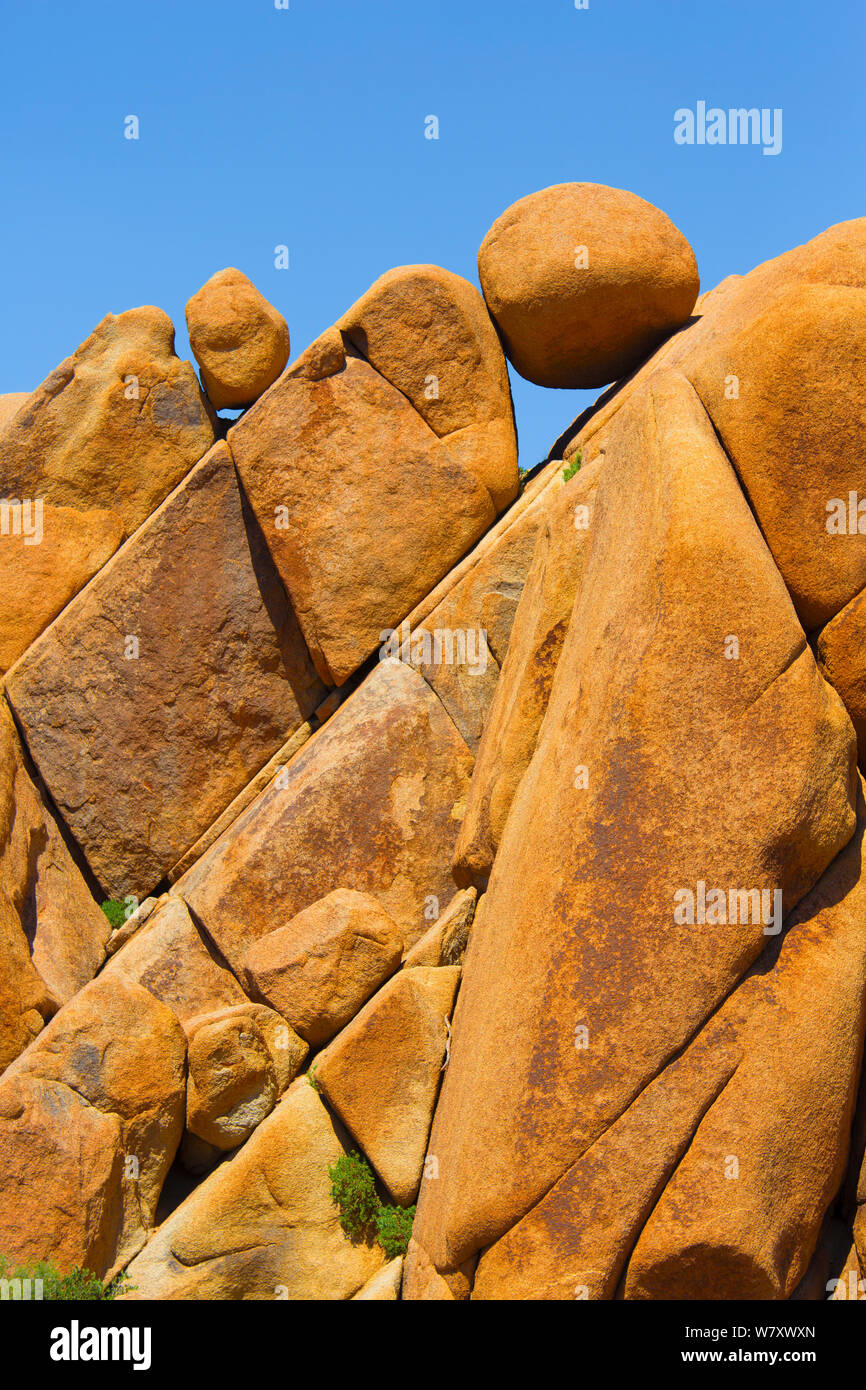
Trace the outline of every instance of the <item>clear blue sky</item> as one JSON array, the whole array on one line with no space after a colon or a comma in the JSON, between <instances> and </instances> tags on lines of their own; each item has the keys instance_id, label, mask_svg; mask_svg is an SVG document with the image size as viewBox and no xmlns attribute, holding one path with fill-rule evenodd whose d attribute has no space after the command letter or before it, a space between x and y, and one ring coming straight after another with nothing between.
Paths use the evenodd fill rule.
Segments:
<instances>
[{"instance_id":1,"label":"clear blue sky","mask_svg":"<svg viewBox=\"0 0 866 1390\"><path fill-rule=\"evenodd\" d=\"M704 288L807 239L832 223L866 213L865 9L861 0L595 0L582 12L569 0L293 0L287 12L265 0L1 0L3 68L0 109L3 212L0 240L5 310L0 346L0 391L31 390L109 312L153 302L176 322L178 353L189 355L183 313L186 300L216 269L239 266L287 316L295 356L384 271L395 264L434 261L477 282L476 249L492 221L516 198L559 181L593 181L631 189L665 210L695 246ZM717 106L783 108L783 153L768 158L756 147L676 146L673 113L700 100ZM590 395L533 388L512 374L524 467L535 463ZM131 113L141 119L140 141L123 139L123 121ZM424 139L424 118L433 113L440 119L440 140ZM274 269L274 246L289 245L291 269Z\"/></svg>"}]
</instances>

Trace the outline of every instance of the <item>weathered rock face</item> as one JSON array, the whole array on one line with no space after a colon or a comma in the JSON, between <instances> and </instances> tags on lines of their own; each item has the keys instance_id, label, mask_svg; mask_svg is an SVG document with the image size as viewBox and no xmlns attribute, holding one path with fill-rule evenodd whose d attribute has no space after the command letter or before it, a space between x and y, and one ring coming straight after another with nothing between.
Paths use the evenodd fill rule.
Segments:
<instances>
[{"instance_id":1,"label":"weathered rock face","mask_svg":"<svg viewBox=\"0 0 866 1390\"><path fill-rule=\"evenodd\" d=\"M182 1029L172 1013L138 985L116 978L93 981L62 1009L34 1043L0 1078L0 1173L4 1191L0 1211L0 1244L5 1252L22 1259L61 1255L61 1264L86 1263L101 1275L129 1260L142 1245L152 1224L163 1181L183 1130L186 1043Z\"/></svg>"},{"instance_id":2,"label":"weathered rock face","mask_svg":"<svg viewBox=\"0 0 866 1390\"><path fill-rule=\"evenodd\" d=\"M44 838L43 824L35 791L18 759L11 722L4 710L0 722L0 881L0 1071L9 1064L41 1030L45 1021L56 1010L58 1003L33 965L24 926L31 897L35 862Z\"/></svg>"},{"instance_id":3,"label":"weathered rock face","mask_svg":"<svg viewBox=\"0 0 866 1390\"><path fill-rule=\"evenodd\" d=\"M629 373L670 333L687 321L699 292L699 278L695 256L689 244L665 214L632 193L598 184L560 184L520 199L495 222L482 243L478 256L479 277L488 307L502 335L508 357L523 377L547 387L599 387Z\"/></svg>"},{"instance_id":4,"label":"weathered rock face","mask_svg":"<svg viewBox=\"0 0 866 1390\"><path fill-rule=\"evenodd\" d=\"M827 623L866 583L866 515L862 533L849 533L849 493L860 487L866 465L863 398L866 393L866 291L821 285L799 285L776 298L763 314L701 356L689 372L738 474L806 630Z\"/></svg>"},{"instance_id":5,"label":"weathered rock face","mask_svg":"<svg viewBox=\"0 0 866 1390\"><path fill-rule=\"evenodd\" d=\"M862 929L866 897L863 869L864 804L860 795L858 834L792 915L782 947L768 974L754 974L744 985L740 1007L749 1011L739 1038L743 1056L733 1076L703 1118L687 1150L648 1219L629 1263L624 1293L630 1298L788 1298L805 1274L827 1209L844 1175L866 1020L866 942Z\"/></svg>"},{"instance_id":6,"label":"weathered rock face","mask_svg":"<svg viewBox=\"0 0 866 1390\"><path fill-rule=\"evenodd\" d=\"M0 611L0 674L4 674L35 639L118 548L123 535L123 524L115 513L104 510L81 511L48 505L42 508L41 531L15 534L15 518L10 521L10 533L0 536L0 591L4 595ZM32 514L27 528L36 523L36 514Z\"/></svg>"},{"instance_id":7,"label":"weathered rock face","mask_svg":"<svg viewBox=\"0 0 866 1390\"><path fill-rule=\"evenodd\" d=\"M514 501L516 457L504 356L480 298L465 282L433 266L403 267L381 278L231 430L248 493L226 442L190 466L193 430L158 439L159 380L138 403L135 431L117 394L140 358L162 361L166 321L151 309L106 322L53 381L0 417L0 447L46 500L42 557L24 534L0 536L0 562L20 584L0 623L10 668L0 712L0 1256L129 1273L138 1299L809 1299L858 1297L866 1264L866 905L864 785L854 764L866 727L860 501L866 220L843 225L699 299L692 319L563 436ZM664 218L628 195L567 185L516 206L485 245L496 275L530 314L524 344L555 370L618 350L633 368L652 304L663 318L688 281L690 253ZM192 302L215 373L238 382L267 356L250 287L221 276ZM377 1200L420 1205L403 1259L393 1211L346 1236L329 1166L354 1148L375 1172ZM88 885L116 896L152 894L112 937ZM568 337L594 285L600 296L583 340ZM588 265L560 268L558 246L587 243ZM190 369L170 358L166 373L183 397ZM109 559L137 507L143 524ZM591 208L580 237L568 209Z\"/></svg>"},{"instance_id":8,"label":"weathered rock face","mask_svg":"<svg viewBox=\"0 0 866 1390\"><path fill-rule=\"evenodd\" d=\"M289 330L284 318L264 297L243 273L232 267L215 273L186 304L186 318L191 348L199 364L208 398L217 409L248 406L273 384L288 363L290 350Z\"/></svg>"},{"instance_id":9,"label":"weathered rock face","mask_svg":"<svg viewBox=\"0 0 866 1390\"><path fill-rule=\"evenodd\" d=\"M853 732L840 702L818 672L783 585L696 395L683 379L671 375L630 401L612 426L583 577L534 758L513 803L467 963L455 1020L452 1056L429 1147L440 1163L440 1179L423 1187L416 1236L439 1270L454 1270L475 1252L499 1239L614 1122L723 1001L767 943L763 929L802 898L853 833ZM702 887L732 891L763 889L765 912L734 898L735 923L712 930L674 917L686 894L700 895ZM739 660L726 659L732 634L738 637Z\"/></svg>"},{"instance_id":10,"label":"weathered rock face","mask_svg":"<svg viewBox=\"0 0 866 1390\"><path fill-rule=\"evenodd\" d=\"M228 449L220 443L20 661L8 680L8 693L39 769L98 880L111 897L145 895L313 708L322 693L281 586L256 528L247 516Z\"/></svg>"},{"instance_id":11,"label":"weathered rock face","mask_svg":"<svg viewBox=\"0 0 866 1390\"><path fill-rule=\"evenodd\" d=\"M400 1292L402 1281L403 1257L398 1257L392 1260L379 1271L371 1277L359 1292L352 1297L356 1301L397 1301L400 1297Z\"/></svg>"},{"instance_id":12,"label":"weathered rock face","mask_svg":"<svg viewBox=\"0 0 866 1390\"><path fill-rule=\"evenodd\" d=\"M45 810L27 771L8 710L0 709L0 1072L38 1035L47 1019L96 973L104 958L109 931L107 920L94 902L50 814Z\"/></svg>"},{"instance_id":13,"label":"weathered rock face","mask_svg":"<svg viewBox=\"0 0 866 1390\"><path fill-rule=\"evenodd\" d=\"M251 991L277 1009L311 1045L323 1044L350 1021L373 992L399 967L403 948L402 935L392 918L371 895L339 888L300 912L286 925L262 937L251 946L244 959L244 974Z\"/></svg>"},{"instance_id":14,"label":"weathered rock face","mask_svg":"<svg viewBox=\"0 0 866 1390\"><path fill-rule=\"evenodd\" d=\"M548 501L561 478L561 466L552 465L530 485L520 499L460 565L410 614L386 646L421 673L435 692L473 753L477 751L493 702L519 599L530 567L536 536L544 521Z\"/></svg>"},{"instance_id":15,"label":"weathered rock face","mask_svg":"<svg viewBox=\"0 0 866 1390\"><path fill-rule=\"evenodd\" d=\"M399 1205L411 1205L417 1197L434 1105L439 1088L448 1037L446 1025L460 980L460 967L417 968L402 971L367 1003L316 1063L316 1082L327 1101L350 1131Z\"/></svg>"},{"instance_id":16,"label":"weathered rock face","mask_svg":"<svg viewBox=\"0 0 866 1390\"><path fill-rule=\"evenodd\" d=\"M866 289L866 218L837 224L807 243L759 266L744 276L730 276L701 299L689 324L663 344L632 376L606 395L585 422L581 416L558 440L553 451L569 460L580 446L588 459L605 448L605 435L611 420L631 394L641 391L650 377L676 368L692 379L705 360L713 359L742 332L750 328L778 299L797 287L810 284ZM732 381L726 385L730 400L735 400L736 383Z\"/></svg>"},{"instance_id":17,"label":"weathered rock face","mask_svg":"<svg viewBox=\"0 0 866 1390\"><path fill-rule=\"evenodd\" d=\"M94 1107L66 1085L33 1077L5 1075L0 1082L0 1226L5 1254L22 1262L43 1260L49 1251L54 1266L64 1271L78 1265L104 1274L116 1265L118 1253L118 1233L124 1227L124 1159L121 1126L119 1118Z\"/></svg>"},{"instance_id":18,"label":"weathered rock face","mask_svg":"<svg viewBox=\"0 0 866 1390\"><path fill-rule=\"evenodd\" d=\"M33 964L55 999L64 1005L96 975L104 961L111 930L107 919L93 898L71 855L55 822L49 813L44 812L42 817L46 842L37 860L33 899L36 917L28 920Z\"/></svg>"},{"instance_id":19,"label":"weathered rock face","mask_svg":"<svg viewBox=\"0 0 866 1390\"><path fill-rule=\"evenodd\" d=\"M25 392L10 393L0 394L0 431L4 428L13 418L18 411L29 398L30 393Z\"/></svg>"},{"instance_id":20,"label":"weathered rock face","mask_svg":"<svg viewBox=\"0 0 866 1390\"><path fill-rule=\"evenodd\" d=\"M598 456L586 468L556 490L549 493L545 521L539 531L531 567L514 620L508 652L481 739L465 814L455 850L455 876L459 881L486 884L514 795L532 757L582 574L602 456Z\"/></svg>"},{"instance_id":21,"label":"weathered rock face","mask_svg":"<svg viewBox=\"0 0 866 1390\"><path fill-rule=\"evenodd\" d=\"M385 1262L378 1245L353 1244L340 1228L338 1211L331 1199L328 1169L347 1149L315 1090L301 1077L234 1159L216 1169L168 1219L128 1270L136 1290L127 1299L255 1299L330 1300L351 1298Z\"/></svg>"},{"instance_id":22,"label":"weathered rock face","mask_svg":"<svg viewBox=\"0 0 866 1390\"><path fill-rule=\"evenodd\" d=\"M261 1034L249 1018L224 1020L200 1026L190 1042L186 1124L190 1132L219 1149L231 1149L240 1145L272 1110L277 1098L277 1088L273 1064Z\"/></svg>"},{"instance_id":23,"label":"weathered rock face","mask_svg":"<svg viewBox=\"0 0 866 1390\"><path fill-rule=\"evenodd\" d=\"M412 267L379 281L337 326L321 337L228 435L239 472L294 606L321 678L339 686L380 644L383 629L396 627L493 522L498 509L517 494L517 468L510 400L504 365L477 296L466 283L434 267ZM472 370L483 348L491 366Z\"/></svg>"},{"instance_id":24,"label":"weathered rock face","mask_svg":"<svg viewBox=\"0 0 866 1390\"><path fill-rule=\"evenodd\" d=\"M863 589L821 630L817 640L816 650L824 675L841 697L851 718L857 737L859 758L862 765L866 754L866 589Z\"/></svg>"},{"instance_id":25,"label":"weathered rock face","mask_svg":"<svg viewBox=\"0 0 866 1390\"><path fill-rule=\"evenodd\" d=\"M403 663L389 660L380 664L329 723L304 745L285 769L176 886L233 969L242 973L247 951L260 938L336 888L343 887L374 896L400 928L405 945L411 946L426 930L425 906L431 895L446 904L454 892L450 862L472 764L470 753L426 683Z\"/></svg>"},{"instance_id":26,"label":"weathered rock face","mask_svg":"<svg viewBox=\"0 0 866 1390\"><path fill-rule=\"evenodd\" d=\"M5 497L42 498L50 504L88 512L95 508L114 511L129 535L154 509L214 442L213 425L191 366L175 357L173 324L160 309L147 306L104 318L87 340L46 379L2 431L0 490Z\"/></svg>"},{"instance_id":27,"label":"weathered rock face","mask_svg":"<svg viewBox=\"0 0 866 1390\"><path fill-rule=\"evenodd\" d=\"M473 1298L612 1298L618 1289L628 1298L788 1298L798 1286L821 1233L822 1218L843 1174L862 1044L864 944L859 924L863 908L863 798L857 835L787 921L784 934L686 1048L567 1171L535 1207L480 1258L473 1288Z\"/></svg>"}]
</instances>

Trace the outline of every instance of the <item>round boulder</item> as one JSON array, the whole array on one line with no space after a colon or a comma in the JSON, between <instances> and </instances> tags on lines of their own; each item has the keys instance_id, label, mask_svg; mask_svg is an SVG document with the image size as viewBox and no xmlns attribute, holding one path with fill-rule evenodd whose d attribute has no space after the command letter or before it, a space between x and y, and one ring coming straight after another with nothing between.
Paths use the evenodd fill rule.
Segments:
<instances>
[{"instance_id":1,"label":"round boulder","mask_svg":"<svg viewBox=\"0 0 866 1390\"><path fill-rule=\"evenodd\" d=\"M185 312L191 348L201 370L202 381L212 404L216 409L244 407L253 403L279 377L289 360L290 346L289 330L284 318L239 270L230 267L215 274L187 303Z\"/></svg>"},{"instance_id":2,"label":"round boulder","mask_svg":"<svg viewBox=\"0 0 866 1390\"><path fill-rule=\"evenodd\" d=\"M278 1097L279 1087L272 1055L256 1019L241 1007L195 1018L187 1023L188 1051L187 1130L200 1139L220 1150L230 1149L242 1143L271 1111Z\"/></svg>"},{"instance_id":3,"label":"round boulder","mask_svg":"<svg viewBox=\"0 0 866 1390\"><path fill-rule=\"evenodd\" d=\"M484 238L478 256L479 277L488 307L501 333L507 355L520 374L537 385L564 388L596 388L623 377L649 355L664 338L690 318L700 287L696 258L688 242L664 213L633 193L600 185L571 183L554 186L522 198L503 213Z\"/></svg>"}]
</instances>

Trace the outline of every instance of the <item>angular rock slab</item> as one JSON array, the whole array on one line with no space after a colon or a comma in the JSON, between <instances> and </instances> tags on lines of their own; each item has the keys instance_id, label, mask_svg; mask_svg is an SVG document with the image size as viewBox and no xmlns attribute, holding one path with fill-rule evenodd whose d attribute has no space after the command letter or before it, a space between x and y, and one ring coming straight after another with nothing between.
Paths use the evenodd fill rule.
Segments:
<instances>
[{"instance_id":1,"label":"angular rock slab","mask_svg":"<svg viewBox=\"0 0 866 1390\"><path fill-rule=\"evenodd\" d=\"M351 1242L339 1226L339 1213L331 1198L328 1168L347 1150L320 1098L304 1078L300 1078L236 1156L212 1173L161 1226L144 1251L129 1265L128 1274L136 1289L124 1299L342 1300L351 1298L385 1263L380 1246Z\"/></svg>"},{"instance_id":2,"label":"angular rock slab","mask_svg":"<svg viewBox=\"0 0 866 1390\"><path fill-rule=\"evenodd\" d=\"M60 1011L30 1048L0 1078L0 1247L14 1258L45 1258L60 1250L68 1264L87 1262L101 1276L124 1263L141 1248L153 1223L158 1197L184 1128L186 1039L173 1013L138 986L117 977L94 980Z\"/></svg>"},{"instance_id":3,"label":"angular rock slab","mask_svg":"<svg viewBox=\"0 0 866 1390\"><path fill-rule=\"evenodd\" d=\"M440 916L404 957L402 965L404 969L422 966L433 967L462 964L476 911L477 891L473 886L457 893Z\"/></svg>"},{"instance_id":4,"label":"angular rock slab","mask_svg":"<svg viewBox=\"0 0 866 1390\"><path fill-rule=\"evenodd\" d=\"M535 539L557 486L561 484L562 465L551 465L527 485L520 497L466 558L430 593L387 640L382 649L396 655L418 670L436 693L473 753L477 751L498 683L501 663L505 658L520 596L531 564Z\"/></svg>"},{"instance_id":5,"label":"angular rock slab","mask_svg":"<svg viewBox=\"0 0 866 1390\"><path fill-rule=\"evenodd\" d=\"M402 1281L403 1257L399 1255L370 1278L360 1291L353 1296L354 1301L399 1301Z\"/></svg>"},{"instance_id":6,"label":"angular rock slab","mask_svg":"<svg viewBox=\"0 0 866 1390\"><path fill-rule=\"evenodd\" d=\"M316 1084L379 1174L397 1204L405 1207L415 1202L418 1193L433 1111L439 1088L448 1037L446 1021L450 1016L461 973L457 965L436 968L418 967L402 971L372 998L323 1054L316 1066Z\"/></svg>"},{"instance_id":7,"label":"angular rock slab","mask_svg":"<svg viewBox=\"0 0 866 1390\"><path fill-rule=\"evenodd\" d=\"M583 571L588 546L592 508L603 458L598 456L567 482L546 494L548 505L536 542L532 564L519 601L505 662L492 702L478 751L465 815L455 851L455 875L459 881L483 884L487 881L510 807L521 778L531 761Z\"/></svg>"},{"instance_id":8,"label":"angular rock slab","mask_svg":"<svg viewBox=\"0 0 866 1390\"><path fill-rule=\"evenodd\" d=\"M145 896L310 712L323 695L281 585L243 501L229 451L219 443L28 652L8 677L7 690L38 767L97 879L110 897Z\"/></svg>"},{"instance_id":9,"label":"angular rock slab","mask_svg":"<svg viewBox=\"0 0 866 1390\"><path fill-rule=\"evenodd\" d=\"M235 972L242 975L246 953L254 943L339 886L374 896L397 924L408 947L426 930L425 907L429 895L447 902L455 890L449 867L472 765L468 749L424 680L401 662L383 661L192 869L175 886Z\"/></svg>"},{"instance_id":10,"label":"angular rock slab","mask_svg":"<svg viewBox=\"0 0 866 1390\"><path fill-rule=\"evenodd\" d=\"M6 708L0 710L0 880L0 1072L34 1039L59 1004L33 964L27 933L32 918L35 866L46 839L40 801L23 765L12 722Z\"/></svg>"},{"instance_id":11,"label":"angular rock slab","mask_svg":"<svg viewBox=\"0 0 866 1390\"><path fill-rule=\"evenodd\" d=\"M857 737L859 759L862 765L866 759L866 588L854 597L821 631L817 638L816 651L824 676L840 695L852 721Z\"/></svg>"},{"instance_id":12,"label":"angular rock slab","mask_svg":"<svg viewBox=\"0 0 866 1390\"><path fill-rule=\"evenodd\" d=\"M175 357L173 323L160 309L148 306L105 317L76 351L56 368L3 428L0 446L0 496L24 499L42 497L51 504L87 512L95 508L112 510L120 519L127 535L140 525L214 442L213 424L191 364Z\"/></svg>"},{"instance_id":13,"label":"angular rock slab","mask_svg":"<svg viewBox=\"0 0 866 1390\"><path fill-rule=\"evenodd\" d=\"M455 1018L452 1054L430 1141L441 1178L423 1185L414 1237L440 1271L453 1270L504 1234L616 1120L721 1003L767 944L762 914L717 930L675 919L675 909L702 884L728 892L760 888L787 912L806 894L854 831L854 733L839 699L820 677L782 581L694 390L673 374L655 381L618 413L596 499L591 545L535 754L511 808L467 961ZM739 659L726 659L731 634L738 637Z\"/></svg>"},{"instance_id":14,"label":"angular rock slab","mask_svg":"<svg viewBox=\"0 0 866 1390\"><path fill-rule=\"evenodd\" d=\"M111 930L108 920L92 896L54 819L46 810L43 815L45 845L37 860L34 890L35 908L35 928L31 928L31 951L33 964L57 1001L64 1004L97 975L105 959Z\"/></svg>"},{"instance_id":15,"label":"angular rock slab","mask_svg":"<svg viewBox=\"0 0 866 1390\"><path fill-rule=\"evenodd\" d=\"M487 487L446 435L441 439L407 398L331 329L301 357L230 431L229 438L243 483L296 611L316 668L325 682L340 686L379 645L381 630L396 626L492 524L497 512Z\"/></svg>"}]
</instances>

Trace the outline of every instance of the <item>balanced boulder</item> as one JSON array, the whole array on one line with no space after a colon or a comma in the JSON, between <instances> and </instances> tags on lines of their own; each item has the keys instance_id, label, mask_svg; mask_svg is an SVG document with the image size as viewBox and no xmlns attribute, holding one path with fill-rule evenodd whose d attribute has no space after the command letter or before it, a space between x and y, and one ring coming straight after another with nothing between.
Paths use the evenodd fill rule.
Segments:
<instances>
[{"instance_id":1,"label":"balanced boulder","mask_svg":"<svg viewBox=\"0 0 866 1390\"><path fill-rule=\"evenodd\" d=\"M186 318L191 348L201 369L202 379L212 405L218 409L249 406L278 378L289 360L290 346L289 332L285 319L264 297L243 273L233 267L217 272L186 304Z\"/></svg>"},{"instance_id":2,"label":"balanced boulder","mask_svg":"<svg viewBox=\"0 0 866 1390\"><path fill-rule=\"evenodd\" d=\"M507 355L520 374L540 386L572 388L602 386L627 374L690 317L700 288L695 253L667 215L633 193L601 185L572 183L553 186L521 199L502 214L484 238L478 256L479 276L487 305L501 333Z\"/></svg>"}]
</instances>

